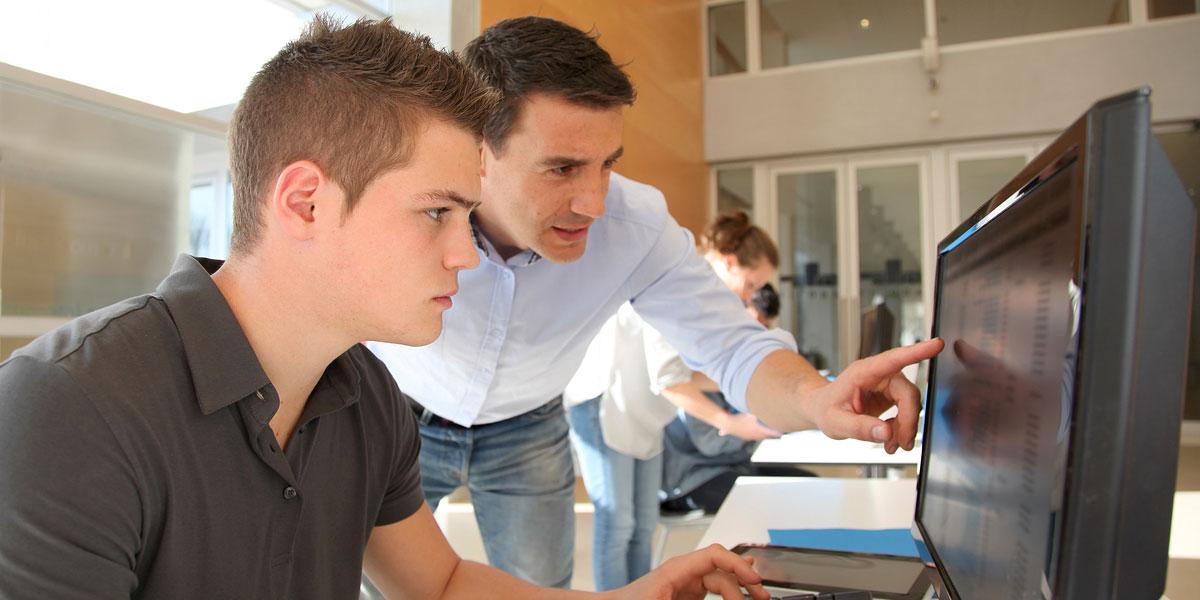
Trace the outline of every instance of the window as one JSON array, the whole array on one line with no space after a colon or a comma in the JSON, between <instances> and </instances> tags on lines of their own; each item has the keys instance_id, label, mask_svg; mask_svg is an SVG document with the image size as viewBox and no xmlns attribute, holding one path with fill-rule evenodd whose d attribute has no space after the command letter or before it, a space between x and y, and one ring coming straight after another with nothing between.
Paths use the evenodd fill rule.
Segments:
<instances>
[{"instance_id":1,"label":"window","mask_svg":"<svg viewBox=\"0 0 1200 600\"><path fill-rule=\"evenodd\" d=\"M753 170L750 166L741 168L717 169L717 213L721 214L740 210L753 217L754 200L753 185Z\"/></svg>"},{"instance_id":2,"label":"window","mask_svg":"<svg viewBox=\"0 0 1200 600\"><path fill-rule=\"evenodd\" d=\"M1163 148L1189 196L1196 202L1200 204L1200 123L1196 123L1192 128L1158 133L1158 138ZM1193 278L1192 313L1184 418L1192 420L1200 420L1200 260L1197 260ZM1200 249L1196 255L1200 258Z\"/></svg>"},{"instance_id":3,"label":"window","mask_svg":"<svg viewBox=\"0 0 1200 600\"><path fill-rule=\"evenodd\" d=\"M746 72L747 66L747 52L745 6L744 1L735 3L715 5L708 8L708 39L709 75L714 76L732 73Z\"/></svg>"},{"instance_id":4,"label":"window","mask_svg":"<svg viewBox=\"0 0 1200 600\"><path fill-rule=\"evenodd\" d=\"M1016 156L960 160L957 164L959 210L956 222L964 221L1014 177L1024 166L1027 162L1024 155Z\"/></svg>"},{"instance_id":5,"label":"window","mask_svg":"<svg viewBox=\"0 0 1200 600\"><path fill-rule=\"evenodd\" d=\"M1148 0L1148 16L1153 19L1195 14L1198 12L1198 5L1195 0Z\"/></svg>"},{"instance_id":6,"label":"window","mask_svg":"<svg viewBox=\"0 0 1200 600\"><path fill-rule=\"evenodd\" d=\"M1040 0L1009 0L1002 2L984 2L977 0L937 0L938 35L941 44L946 45L1097 26L1129 22L1128 0L1057 0L1051 3Z\"/></svg>"},{"instance_id":7,"label":"window","mask_svg":"<svg viewBox=\"0 0 1200 600\"><path fill-rule=\"evenodd\" d=\"M0 232L0 320L6 323L0 334L4 338L38 335L62 320L156 289L178 253L189 249L187 222L191 176L197 145L223 146L223 131L199 129L173 121L113 108L99 100L53 93L15 79L0 78L0 147L0 195L3 199ZM16 333L7 323L34 323L46 323L45 329Z\"/></svg>"},{"instance_id":8,"label":"window","mask_svg":"<svg viewBox=\"0 0 1200 600\"><path fill-rule=\"evenodd\" d=\"M923 0L862 0L846 1L824 0L761 0L761 25L762 65L764 69L858 56L919 48L924 32Z\"/></svg>"}]
</instances>

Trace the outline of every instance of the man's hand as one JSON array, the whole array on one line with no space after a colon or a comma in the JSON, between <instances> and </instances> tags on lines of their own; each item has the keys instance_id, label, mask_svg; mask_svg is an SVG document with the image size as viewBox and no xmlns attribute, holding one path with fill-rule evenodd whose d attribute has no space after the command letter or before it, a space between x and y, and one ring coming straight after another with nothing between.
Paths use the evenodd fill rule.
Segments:
<instances>
[{"instance_id":1,"label":"man's hand","mask_svg":"<svg viewBox=\"0 0 1200 600\"><path fill-rule=\"evenodd\" d=\"M781 433L762 424L754 415L747 413L734 414L726 412L717 431L721 436L732 435L749 442L781 437Z\"/></svg>"},{"instance_id":2,"label":"man's hand","mask_svg":"<svg viewBox=\"0 0 1200 600\"><path fill-rule=\"evenodd\" d=\"M700 599L709 593L720 595L724 600L744 600L743 587L755 600L769 600L769 595L762 587L761 578L752 568L753 560L733 553L717 544L713 544L703 549L665 561L661 566L623 588L614 591L612 597L633 600L673 600Z\"/></svg>"},{"instance_id":3,"label":"man's hand","mask_svg":"<svg viewBox=\"0 0 1200 600\"><path fill-rule=\"evenodd\" d=\"M939 338L908 346L893 349L851 363L834 381L812 391L806 401L809 416L813 423L830 438L841 439L851 438L884 443L887 453L894 453L900 446L909 451L913 448L920 408L919 390L899 372L904 367L930 358L942 351L943 343ZM896 418L883 421L877 417L893 405L897 407Z\"/></svg>"}]
</instances>

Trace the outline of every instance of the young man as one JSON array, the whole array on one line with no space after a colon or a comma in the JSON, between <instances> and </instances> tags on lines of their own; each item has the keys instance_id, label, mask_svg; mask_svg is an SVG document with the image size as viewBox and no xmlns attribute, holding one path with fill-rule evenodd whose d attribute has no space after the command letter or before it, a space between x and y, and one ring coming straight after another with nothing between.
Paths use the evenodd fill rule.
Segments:
<instances>
[{"instance_id":1,"label":"young man","mask_svg":"<svg viewBox=\"0 0 1200 600\"><path fill-rule=\"evenodd\" d=\"M468 217L479 196L479 133L495 97L455 58L384 22L361 21L347 28L319 16L308 30L263 67L248 88L230 128L231 159L237 197L233 251L227 263L181 256L156 292L100 309L36 340L0 367L0 598L357 598L363 565L379 587L395 598L560 598L575 593L540 589L486 566L460 560L445 541L420 493L416 420L385 368L356 341L369 338L424 345L440 335L442 314L453 304L457 272L478 265ZM739 599L739 579L759 598L766 597L747 561L715 546L667 565L620 592L636 598L700 597L706 589Z\"/></svg>"},{"instance_id":2,"label":"young man","mask_svg":"<svg viewBox=\"0 0 1200 600\"><path fill-rule=\"evenodd\" d=\"M461 274L461 290L456 307L447 313L443 335L429 347L409 348L384 344L370 345L421 408L421 470L425 496L432 507L461 484L469 488L490 563L522 578L546 585L565 586L570 582L573 541L573 472L560 395L601 326L626 300L682 354L691 368L710 374L740 411L749 411L780 432L815 427L834 437L883 441L889 451L913 445L919 401L916 388L898 373L901 367L937 354L940 340L898 350L850 365L837 382L829 383L795 352L794 342L787 333L767 331L745 312L743 303L722 284L694 249L692 236L669 217L661 192L612 172L622 153L623 110L635 100L630 80L590 35L552 19L528 17L496 23L466 48L466 60L504 95L485 127L481 174L483 204L474 217L482 265ZM886 423L875 417L893 404L899 408L896 420ZM753 284L754 273L733 273Z\"/></svg>"}]
</instances>

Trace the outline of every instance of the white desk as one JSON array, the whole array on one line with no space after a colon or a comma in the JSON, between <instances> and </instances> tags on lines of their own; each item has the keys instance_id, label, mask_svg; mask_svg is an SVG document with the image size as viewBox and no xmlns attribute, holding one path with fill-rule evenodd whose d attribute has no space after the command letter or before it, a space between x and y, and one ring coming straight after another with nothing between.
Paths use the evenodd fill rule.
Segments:
<instances>
[{"instance_id":1,"label":"white desk","mask_svg":"<svg viewBox=\"0 0 1200 600\"><path fill-rule=\"evenodd\" d=\"M1200 559L1200 491L1176 492L1172 517L1169 556L1173 558L1186 559Z\"/></svg>"},{"instance_id":2,"label":"white desk","mask_svg":"<svg viewBox=\"0 0 1200 600\"><path fill-rule=\"evenodd\" d=\"M740 477L700 542L699 548L716 542L730 548L740 543L769 543L768 529L833 528L883 529L910 528L914 514L916 492L914 480L753 477ZM1176 600L1195 598L1195 574L1200 552L1200 527L1200 492L1176 492L1170 542L1166 597Z\"/></svg>"},{"instance_id":3,"label":"white desk","mask_svg":"<svg viewBox=\"0 0 1200 600\"><path fill-rule=\"evenodd\" d=\"M816 429L786 434L781 438L762 441L752 457L752 462L764 464L837 465L862 466L866 476L885 476L888 470L919 465L921 456L921 447L918 443L911 452L900 449L893 454L886 453L881 444L855 440L832 440Z\"/></svg>"},{"instance_id":4,"label":"white desk","mask_svg":"<svg viewBox=\"0 0 1200 600\"><path fill-rule=\"evenodd\" d=\"M870 529L907 528L911 526L915 504L915 480L843 479L820 478L740 477L700 542L701 547L715 542L730 548L740 543L769 543L768 528L851 528Z\"/></svg>"}]
</instances>

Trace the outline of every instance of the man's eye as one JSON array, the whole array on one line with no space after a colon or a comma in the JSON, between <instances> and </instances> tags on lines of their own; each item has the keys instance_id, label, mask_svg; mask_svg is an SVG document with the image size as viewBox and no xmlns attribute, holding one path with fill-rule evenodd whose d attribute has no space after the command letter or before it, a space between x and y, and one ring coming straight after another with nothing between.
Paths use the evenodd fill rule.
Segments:
<instances>
[{"instance_id":1,"label":"man's eye","mask_svg":"<svg viewBox=\"0 0 1200 600\"><path fill-rule=\"evenodd\" d=\"M441 222L444 215L449 212L450 208L440 207L438 208L432 208L425 211L426 214L435 221Z\"/></svg>"},{"instance_id":2,"label":"man's eye","mask_svg":"<svg viewBox=\"0 0 1200 600\"><path fill-rule=\"evenodd\" d=\"M603 164L604 169L609 170L614 168L617 162L616 158L611 160L606 160Z\"/></svg>"},{"instance_id":3,"label":"man's eye","mask_svg":"<svg viewBox=\"0 0 1200 600\"><path fill-rule=\"evenodd\" d=\"M551 169L551 172L559 176L567 176L573 173L575 167L571 165L565 165L563 166L555 167Z\"/></svg>"}]
</instances>

